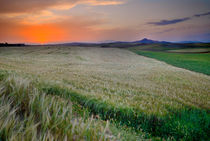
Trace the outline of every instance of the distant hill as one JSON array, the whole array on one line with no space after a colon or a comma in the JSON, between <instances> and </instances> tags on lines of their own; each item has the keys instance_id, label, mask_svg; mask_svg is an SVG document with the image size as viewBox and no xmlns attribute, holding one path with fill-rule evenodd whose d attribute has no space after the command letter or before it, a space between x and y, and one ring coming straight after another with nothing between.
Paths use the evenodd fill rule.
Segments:
<instances>
[{"instance_id":1,"label":"distant hill","mask_svg":"<svg viewBox=\"0 0 210 141\"><path fill-rule=\"evenodd\" d=\"M145 38L144 39L136 41L119 41L109 40L97 42L92 42L94 43L88 42L89 43L81 42L73 42L69 43L57 44L60 45L66 45L70 46L68 45L77 46L91 46L104 45L121 44L121 45L124 44L130 44L128 45L133 44L147 44L162 43L169 43L171 42L162 41L158 41Z\"/></svg>"},{"instance_id":2,"label":"distant hill","mask_svg":"<svg viewBox=\"0 0 210 141\"><path fill-rule=\"evenodd\" d=\"M162 41L158 41L145 38L143 39L138 41L134 41L134 43L141 43L146 44L159 43L169 43L171 42Z\"/></svg>"}]
</instances>

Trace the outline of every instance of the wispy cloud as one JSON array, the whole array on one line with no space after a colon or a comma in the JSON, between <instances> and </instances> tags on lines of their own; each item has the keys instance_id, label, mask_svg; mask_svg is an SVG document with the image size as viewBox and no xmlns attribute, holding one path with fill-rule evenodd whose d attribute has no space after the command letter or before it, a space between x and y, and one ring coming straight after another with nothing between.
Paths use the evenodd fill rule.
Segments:
<instances>
[{"instance_id":1,"label":"wispy cloud","mask_svg":"<svg viewBox=\"0 0 210 141\"><path fill-rule=\"evenodd\" d=\"M72 15L71 15L62 14L64 15L58 14L60 11L68 13L66 11L81 4L89 6L98 6L115 5L125 4L126 0L34 0L0 0L0 15L1 19L7 20L9 19L12 20L10 21L18 19L22 21L20 22L26 24L31 24L50 23L60 21L67 18L72 17Z\"/></svg>"},{"instance_id":2,"label":"wispy cloud","mask_svg":"<svg viewBox=\"0 0 210 141\"><path fill-rule=\"evenodd\" d=\"M95 6L100 5L104 6L103 5L105 6L106 5L117 5L125 3L124 2L124 1L110 0L88 0L90 1L87 0L87 4L89 4Z\"/></svg>"},{"instance_id":3,"label":"wispy cloud","mask_svg":"<svg viewBox=\"0 0 210 141\"><path fill-rule=\"evenodd\" d=\"M178 23L186 21L192 19L190 17L186 17L186 18L175 19L169 20L163 20L156 22L148 22L148 24L150 24L160 26L169 25Z\"/></svg>"},{"instance_id":4,"label":"wispy cloud","mask_svg":"<svg viewBox=\"0 0 210 141\"><path fill-rule=\"evenodd\" d=\"M206 16L210 15L210 12L206 12L208 13L196 14L195 13L194 17L199 17Z\"/></svg>"},{"instance_id":5,"label":"wispy cloud","mask_svg":"<svg viewBox=\"0 0 210 141\"><path fill-rule=\"evenodd\" d=\"M77 5L81 4L85 4L93 6L97 6L102 5L100 6L111 5L117 5L125 3L125 1L123 0L0 0L0 14L11 13L21 13L36 12L49 9L58 9L60 10L65 9L63 10L69 9L76 6Z\"/></svg>"},{"instance_id":6,"label":"wispy cloud","mask_svg":"<svg viewBox=\"0 0 210 141\"><path fill-rule=\"evenodd\" d=\"M184 22L197 17L197 18L200 17L206 16L210 15L210 12L205 12L207 13L196 14L190 17L180 18L169 20L163 20L155 22L150 22L146 23L149 24L157 26L163 26L168 25L175 24L179 23Z\"/></svg>"}]
</instances>

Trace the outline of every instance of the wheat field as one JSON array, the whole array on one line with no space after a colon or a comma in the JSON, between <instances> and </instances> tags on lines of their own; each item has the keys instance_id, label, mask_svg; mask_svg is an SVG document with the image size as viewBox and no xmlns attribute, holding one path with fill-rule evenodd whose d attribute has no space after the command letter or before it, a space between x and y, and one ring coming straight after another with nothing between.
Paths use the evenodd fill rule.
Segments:
<instances>
[{"instance_id":1,"label":"wheat field","mask_svg":"<svg viewBox=\"0 0 210 141\"><path fill-rule=\"evenodd\" d=\"M165 63L149 58L141 56L126 50L114 48L84 47L49 46L40 47L42 46L30 47L20 47L0 48L0 69L16 73L19 75L30 77L34 79L38 78L42 81L52 83L80 94L106 103L111 106L125 108L129 108L147 115L162 117L169 115L173 111L177 111L188 108L192 108L209 111L210 107L210 77L206 75L171 66Z\"/></svg>"}]
</instances>

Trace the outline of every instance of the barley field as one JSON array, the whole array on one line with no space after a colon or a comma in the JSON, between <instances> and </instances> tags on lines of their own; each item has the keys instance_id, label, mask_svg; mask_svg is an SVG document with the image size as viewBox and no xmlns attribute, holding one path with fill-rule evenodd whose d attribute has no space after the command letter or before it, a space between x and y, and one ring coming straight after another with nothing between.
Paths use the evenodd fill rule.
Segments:
<instances>
[{"instance_id":1,"label":"barley field","mask_svg":"<svg viewBox=\"0 0 210 141\"><path fill-rule=\"evenodd\" d=\"M85 47L53 46L31 46L26 47L0 47L0 70L7 72L9 78L1 80L1 108L1 113L9 113L1 117L0 125L5 124L5 128L0 128L0 137L5 134L11 139L23 135L28 135L30 139L36 139L38 133L39 139L47 139L86 140L124 140L117 134L124 133L124 126L136 134L141 134L142 138L134 138L133 140L151 139L184 140L204 140L209 138L210 116L210 76L175 67L153 59L138 55L130 51L116 48ZM86 109L90 115L86 119L80 118L66 111L72 111L71 101ZM105 121L112 120L110 124L116 128L113 134L105 131L108 127ZM23 105L19 110L27 113L17 118L17 110L16 105ZM34 123L27 124L25 120L20 120L26 116ZM52 124L47 125L41 124L52 118ZM25 82L25 79L30 80L35 83L33 89L30 82ZM10 128L19 128L13 133L9 132ZM99 116L100 120L95 120L91 115ZM33 107L36 103L40 103L41 107ZM61 127L54 129L58 121ZM23 131L23 123L29 125ZM5 121L12 122L10 126L6 125ZM35 125L37 115L40 122ZM40 134L37 130L37 126L42 129ZM130 131L126 131L125 135L131 135ZM32 94L34 96L28 96L24 94ZM21 82L15 78L21 78ZM46 114L51 111L54 114ZM59 115L59 111L64 112ZM11 82L12 86L7 85ZM13 88L15 92L12 94ZM60 110L59 105L62 105ZM79 124L74 123L79 121ZM17 75L15 77L11 74ZM37 132L30 132L33 130ZM128 138L123 139L128 140Z\"/></svg>"},{"instance_id":2,"label":"barley field","mask_svg":"<svg viewBox=\"0 0 210 141\"><path fill-rule=\"evenodd\" d=\"M91 117L92 118L85 119L76 115L73 107L71 101L63 99L58 97L46 95L46 94L41 92L36 88L32 82L27 79L23 79L14 75L10 75L0 86L0 104L1 108L0 113L0 136L2 140L20 141L23 140L34 141L41 140L39 141L66 140L115 140L116 138L109 132L108 125L108 121L105 126Z\"/></svg>"}]
</instances>

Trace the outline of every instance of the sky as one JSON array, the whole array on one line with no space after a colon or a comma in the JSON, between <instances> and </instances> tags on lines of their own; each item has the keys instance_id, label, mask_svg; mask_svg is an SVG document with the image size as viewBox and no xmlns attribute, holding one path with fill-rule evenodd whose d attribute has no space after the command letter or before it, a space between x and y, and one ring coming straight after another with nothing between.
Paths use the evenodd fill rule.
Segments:
<instances>
[{"instance_id":1,"label":"sky","mask_svg":"<svg viewBox=\"0 0 210 141\"><path fill-rule=\"evenodd\" d=\"M84 42L95 42L118 41L132 41L139 40L143 38L148 38L156 40L173 41L173 42L182 41L210 41L210 0L0 0L0 42L17 43L39 43L43 44L48 43Z\"/></svg>"}]
</instances>

